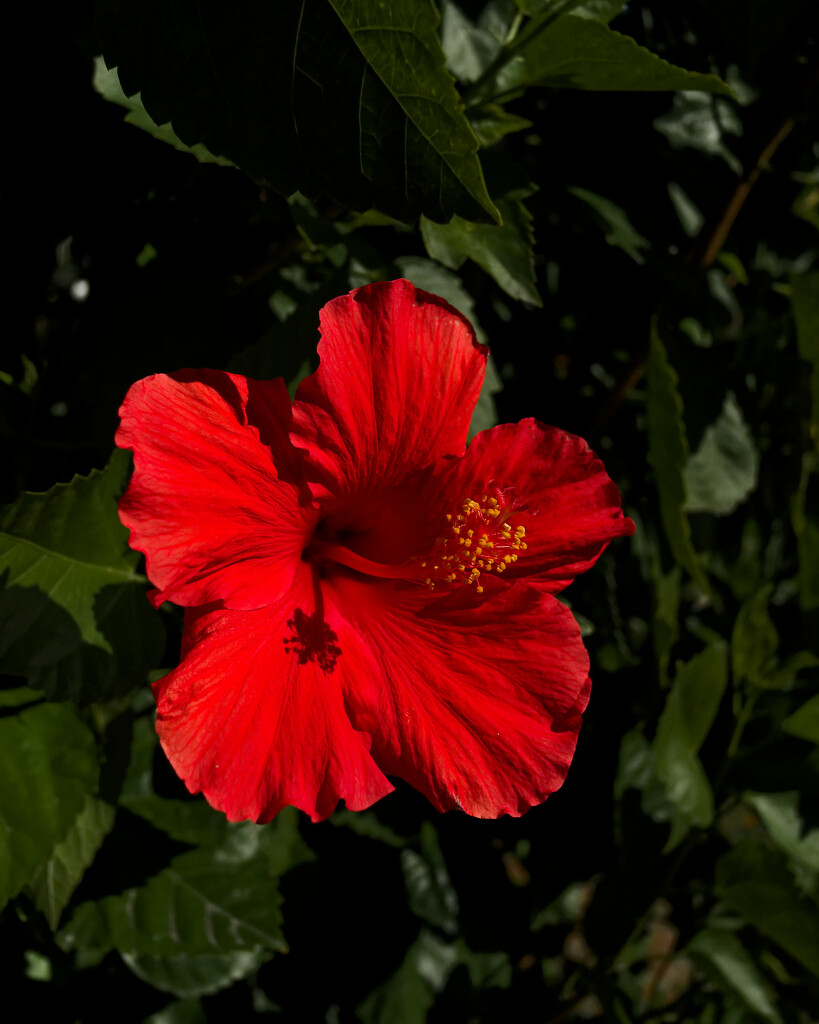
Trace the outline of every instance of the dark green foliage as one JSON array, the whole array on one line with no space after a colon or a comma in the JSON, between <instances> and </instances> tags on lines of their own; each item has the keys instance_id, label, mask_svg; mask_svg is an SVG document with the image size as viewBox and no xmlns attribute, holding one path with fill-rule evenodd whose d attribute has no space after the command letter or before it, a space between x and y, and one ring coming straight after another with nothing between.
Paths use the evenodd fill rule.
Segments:
<instances>
[{"instance_id":1,"label":"dark green foliage","mask_svg":"<svg viewBox=\"0 0 819 1024\"><path fill-rule=\"evenodd\" d=\"M51 12L26 89L31 139L9 143L23 179L6 196L22 213L10 234L12 327L0 367L0 435L5 459L0 523L0 975L4 1002L43 1020L179 1024L261 1019L374 1024L590 1020L668 1024L805 1024L819 1017L819 418L819 16L811 0L662 4L652 0L312 0L100 1ZM612 546L566 595L583 626L595 686L565 787L518 820L439 816L407 785L369 810L313 825L290 808L269 825L231 824L178 782L156 742L149 684L178 664L181 611L149 606L144 569L115 513L131 464L112 448L121 397L136 378L194 365L286 380L291 391L316 364L318 311L327 300L363 283L402 275L444 297L469 317L493 354L472 432L531 415L587 438L620 488L637 534Z\"/></svg>"}]
</instances>

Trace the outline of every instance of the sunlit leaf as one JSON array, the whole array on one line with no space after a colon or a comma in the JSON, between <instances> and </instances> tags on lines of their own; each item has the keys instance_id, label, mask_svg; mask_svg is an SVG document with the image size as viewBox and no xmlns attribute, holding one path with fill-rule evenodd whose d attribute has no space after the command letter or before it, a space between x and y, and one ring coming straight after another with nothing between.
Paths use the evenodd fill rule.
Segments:
<instances>
[{"instance_id":1,"label":"sunlit leaf","mask_svg":"<svg viewBox=\"0 0 819 1024\"><path fill-rule=\"evenodd\" d=\"M429 931L423 929L418 938L409 949L403 962L396 972L357 1008L357 1017L365 1024L424 1024L437 992L441 991L457 961L457 954L453 946L444 943Z\"/></svg>"},{"instance_id":2,"label":"sunlit leaf","mask_svg":"<svg viewBox=\"0 0 819 1024\"><path fill-rule=\"evenodd\" d=\"M49 857L35 872L29 882L35 904L44 914L52 929L56 931L62 913L86 871L91 865L103 841L114 825L115 809L104 801L88 796L83 807L65 836L53 849Z\"/></svg>"},{"instance_id":3,"label":"sunlit leaf","mask_svg":"<svg viewBox=\"0 0 819 1024\"><path fill-rule=\"evenodd\" d=\"M287 196L297 191L313 198L323 193L354 209L377 208L407 222L421 213L446 222L456 213L467 218L498 220L497 212L486 190L477 153L478 143L466 120L437 35L439 17L431 1L317 0L306 5L297 0L283 0L275 5L243 3L226 8L213 0L197 3L185 0L146 5L136 0L102 0L97 6L97 26L107 67L116 67L123 91L130 96L139 93L145 109L156 124L171 123L174 132L188 147L202 142L210 152L224 155L253 177Z\"/></svg>"},{"instance_id":4,"label":"sunlit leaf","mask_svg":"<svg viewBox=\"0 0 819 1024\"><path fill-rule=\"evenodd\" d=\"M536 287L532 246L534 241L530 215L520 200L506 199L497 202L503 218L503 226L477 224L456 216L447 224L437 224L426 218L421 219L421 231L428 254L452 270L458 270L467 259L471 259L485 270L505 292L515 299L538 306L542 303Z\"/></svg>"},{"instance_id":5,"label":"sunlit leaf","mask_svg":"<svg viewBox=\"0 0 819 1024\"><path fill-rule=\"evenodd\" d=\"M94 738L72 707L66 704L41 703L0 717L0 847L0 907L23 887L48 859L57 845L66 837L82 810L88 795L94 792L98 781L99 766ZM30 690L17 691L30 696Z\"/></svg>"},{"instance_id":6,"label":"sunlit leaf","mask_svg":"<svg viewBox=\"0 0 819 1024\"><path fill-rule=\"evenodd\" d=\"M140 556L127 547L127 532L117 518L116 503L125 486L130 463L126 452L116 452L105 469L54 487L44 493L24 493L0 514L0 567L6 588L0 592L0 607L6 612L0 637L0 670L27 676L32 686L42 689L53 699L71 697L81 702L109 697L143 681L164 643L164 632L156 614L146 600L142 577L135 570Z\"/></svg>"},{"instance_id":7,"label":"sunlit leaf","mask_svg":"<svg viewBox=\"0 0 819 1024\"><path fill-rule=\"evenodd\" d=\"M692 90L731 95L729 87L716 76L687 71L671 64L637 44L634 40L611 29L604 23L593 18L565 16L553 20L550 11L545 11L530 22L515 40L513 57L496 72L481 94L498 97L530 85L608 91L645 91Z\"/></svg>"},{"instance_id":8,"label":"sunlit leaf","mask_svg":"<svg viewBox=\"0 0 819 1024\"><path fill-rule=\"evenodd\" d=\"M131 970L144 981L161 991L169 992L181 998L192 998L212 994L249 975L272 956L268 949L238 950L219 955L209 954L196 955L182 954L165 956L137 953L123 953L122 958Z\"/></svg>"},{"instance_id":9,"label":"sunlit leaf","mask_svg":"<svg viewBox=\"0 0 819 1024\"><path fill-rule=\"evenodd\" d=\"M713 820L714 809L711 786L697 755L713 723L727 683L727 661L724 646L714 644L684 664L678 664L675 678L658 725L654 746L657 774L665 786L668 797L690 824L705 827Z\"/></svg>"},{"instance_id":10,"label":"sunlit leaf","mask_svg":"<svg viewBox=\"0 0 819 1024\"><path fill-rule=\"evenodd\" d=\"M735 994L748 1009L771 1024L780 1024L782 1019L776 1007L776 994L755 961L736 936L728 932L707 929L694 936L686 946L685 951L722 991Z\"/></svg>"},{"instance_id":11,"label":"sunlit leaf","mask_svg":"<svg viewBox=\"0 0 819 1024\"><path fill-rule=\"evenodd\" d=\"M819 694L812 697L802 705L782 723L782 728L794 736L819 744Z\"/></svg>"},{"instance_id":12,"label":"sunlit leaf","mask_svg":"<svg viewBox=\"0 0 819 1024\"><path fill-rule=\"evenodd\" d=\"M457 929L458 901L438 841L434 826L426 821L421 832L421 848L420 853L408 848L401 851L401 861L410 907L417 916L453 935Z\"/></svg>"},{"instance_id":13,"label":"sunlit leaf","mask_svg":"<svg viewBox=\"0 0 819 1024\"><path fill-rule=\"evenodd\" d=\"M178 150L189 153L202 163L214 163L224 166L235 166L231 161L224 157L213 155L202 143L188 147L175 134L170 124L158 125L154 122L143 106L139 94L128 97L123 91L115 68L108 70L102 57L98 57L95 61L92 84L96 90L104 99L117 104L129 111L125 118L126 122L143 129L155 138L168 143Z\"/></svg>"},{"instance_id":14,"label":"sunlit leaf","mask_svg":"<svg viewBox=\"0 0 819 1024\"><path fill-rule=\"evenodd\" d=\"M804 830L804 822L799 810L799 793L795 791L777 793L746 793L743 798L759 816L772 840L787 855L792 869L803 888L814 893L819 889L819 829Z\"/></svg>"},{"instance_id":15,"label":"sunlit leaf","mask_svg":"<svg viewBox=\"0 0 819 1024\"><path fill-rule=\"evenodd\" d=\"M750 495L757 485L759 458L751 435L734 394L729 392L724 401L720 415L714 423L706 429L697 451L688 458L684 470L686 497L684 510L688 512L706 512L716 515L729 515Z\"/></svg>"}]
</instances>

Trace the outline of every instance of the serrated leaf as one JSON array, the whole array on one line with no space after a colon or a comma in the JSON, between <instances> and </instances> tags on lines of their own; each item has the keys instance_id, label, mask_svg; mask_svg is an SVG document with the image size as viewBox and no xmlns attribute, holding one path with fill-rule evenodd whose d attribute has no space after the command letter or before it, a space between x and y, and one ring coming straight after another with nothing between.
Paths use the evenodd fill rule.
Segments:
<instances>
[{"instance_id":1,"label":"serrated leaf","mask_svg":"<svg viewBox=\"0 0 819 1024\"><path fill-rule=\"evenodd\" d=\"M819 975L819 907L799 892L789 871L783 854L750 841L739 843L716 863L716 891L722 901L762 933L772 939L815 975Z\"/></svg>"},{"instance_id":2,"label":"serrated leaf","mask_svg":"<svg viewBox=\"0 0 819 1024\"><path fill-rule=\"evenodd\" d=\"M674 681L659 722L653 746L656 758L656 773L664 785L668 797L688 824L707 827L713 819L714 811L711 787L697 754L711 727L727 683L727 661L724 646L715 644L685 663L679 663Z\"/></svg>"},{"instance_id":3,"label":"serrated leaf","mask_svg":"<svg viewBox=\"0 0 819 1024\"><path fill-rule=\"evenodd\" d=\"M99 766L94 737L70 705L42 703L0 718L0 841L0 907L18 893L66 835L80 813L88 795L97 789Z\"/></svg>"},{"instance_id":4,"label":"serrated leaf","mask_svg":"<svg viewBox=\"0 0 819 1024\"><path fill-rule=\"evenodd\" d=\"M44 690L51 699L71 697L81 703L112 696L142 681L165 641L161 624L145 597L143 581L135 569L139 556L127 547L127 531L118 521L116 503L125 486L130 463L126 452L116 452L106 468L55 486L45 493L23 493L0 514L0 568L6 588L0 593L0 610L7 612L0 637L0 671L27 676L32 686Z\"/></svg>"},{"instance_id":5,"label":"serrated leaf","mask_svg":"<svg viewBox=\"0 0 819 1024\"><path fill-rule=\"evenodd\" d=\"M689 452L683 419L683 406L678 387L678 377L668 358L663 343L653 326L647 370L647 399L649 454L653 465L658 492L661 518L668 543L675 560L705 593L710 593L708 582L692 543L689 523L683 510L686 499L683 471Z\"/></svg>"},{"instance_id":6,"label":"serrated leaf","mask_svg":"<svg viewBox=\"0 0 819 1024\"><path fill-rule=\"evenodd\" d=\"M481 98L497 97L534 85L563 88L610 91L650 91L687 90L732 95L727 84L715 76L691 72L671 64L637 44L634 40L611 29L604 23L593 18L562 16L555 20L548 10L532 19L514 41L511 57L481 89Z\"/></svg>"},{"instance_id":7,"label":"serrated leaf","mask_svg":"<svg viewBox=\"0 0 819 1024\"><path fill-rule=\"evenodd\" d=\"M157 125L144 108L139 94L128 97L122 89L116 69L108 69L102 57L97 57L94 62L93 87L103 98L128 110L125 121L144 130L154 137L171 145L177 150L191 154L201 163L214 163L224 166L235 166L232 161L224 157L213 155L202 143L188 147L176 136L170 124Z\"/></svg>"},{"instance_id":8,"label":"serrated leaf","mask_svg":"<svg viewBox=\"0 0 819 1024\"><path fill-rule=\"evenodd\" d=\"M705 970L711 980L724 992L734 993L749 1010L773 1024L780 1024L782 1019L776 1008L776 994L754 960L736 936L728 932L706 929L693 937L685 948L686 954L694 959L696 964Z\"/></svg>"},{"instance_id":9,"label":"serrated leaf","mask_svg":"<svg viewBox=\"0 0 819 1024\"><path fill-rule=\"evenodd\" d=\"M169 992L181 998L194 998L215 993L252 973L271 957L270 951L265 949L241 950L219 955L208 954L195 956L184 954L168 956L122 953L122 959L138 977L160 991Z\"/></svg>"},{"instance_id":10,"label":"serrated leaf","mask_svg":"<svg viewBox=\"0 0 819 1024\"><path fill-rule=\"evenodd\" d=\"M696 452L688 458L684 468L686 496L684 512L706 512L716 515L730 515L757 487L759 457L751 435L734 394L728 391L718 419L707 428Z\"/></svg>"},{"instance_id":11,"label":"serrated leaf","mask_svg":"<svg viewBox=\"0 0 819 1024\"><path fill-rule=\"evenodd\" d=\"M114 823L115 809L104 801L88 796L84 805L65 836L53 849L47 861L36 870L29 883L35 904L44 914L52 930L56 931L63 911Z\"/></svg>"},{"instance_id":12,"label":"serrated leaf","mask_svg":"<svg viewBox=\"0 0 819 1024\"><path fill-rule=\"evenodd\" d=\"M445 222L456 213L468 218L498 220L498 214L486 190L477 153L478 143L465 118L437 36L439 17L431 1L389 0L281 0L276 5L243 2L226 7L215 0L174 0L147 4L137 0L99 0L96 20L107 67L116 67L126 95L140 94L146 111L157 124L171 123L175 134L189 147L202 142L212 153L221 153L254 177L287 196L298 191L312 198L324 193L354 210L375 206L400 220L413 221L421 212Z\"/></svg>"},{"instance_id":13,"label":"serrated leaf","mask_svg":"<svg viewBox=\"0 0 819 1024\"><path fill-rule=\"evenodd\" d=\"M534 237L531 225L532 218L521 201L512 199L498 200L498 206L503 218L503 226L477 224L456 216L447 224L437 224L425 217L421 218L421 231L425 246L430 256L452 270L458 270L467 259L471 259L485 270L507 294L514 299L538 306L542 305L535 281L533 250Z\"/></svg>"},{"instance_id":14,"label":"serrated leaf","mask_svg":"<svg viewBox=\"0 0 819 1024\"><path fill-rule=\"evenodd\" d=\"M804 830L804 823L799 810L799 791L776 793L746 793L743 798L753 809L760 818L773 842L786 854L800 884L806 891L816 892L819 881L819 829Z\"/></svg>"}]
</instances>

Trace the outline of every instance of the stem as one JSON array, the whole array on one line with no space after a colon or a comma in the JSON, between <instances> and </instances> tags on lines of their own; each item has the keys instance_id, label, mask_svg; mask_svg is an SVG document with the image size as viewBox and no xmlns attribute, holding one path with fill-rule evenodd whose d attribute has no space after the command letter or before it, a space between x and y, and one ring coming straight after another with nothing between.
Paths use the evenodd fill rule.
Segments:
<instances>
[{"instance_id":1,"label":"stem","mask_svg":"<svg viewBox=\"0 0 819 1024\"><path fill-rule=\"evenodd\" d=\"M530 21L523 33L518 36L516 31L520 23L516 17L511 27L507 39L498 55L471 86L463 92L463 101L467 108L482 102L492 102L499 97L481 95L484 88L496 75L504 67L516 56L519 51L548 28L560 17L582 4L586 0L552 0L551 4L539 15L537 20Z\"/></svg>"},{"instance_id":2,"label":"stem","mask_svg":"<svg viewBox=\"0 0 819 1024\"><path fill-rule=\"evenodd\" d=\"M754 691L750 694L741 711L739 716L726 753L726 759L730 761L734 759L737 755L743 732L749 721L758 693Z\"/></svg>"}]
</instances>

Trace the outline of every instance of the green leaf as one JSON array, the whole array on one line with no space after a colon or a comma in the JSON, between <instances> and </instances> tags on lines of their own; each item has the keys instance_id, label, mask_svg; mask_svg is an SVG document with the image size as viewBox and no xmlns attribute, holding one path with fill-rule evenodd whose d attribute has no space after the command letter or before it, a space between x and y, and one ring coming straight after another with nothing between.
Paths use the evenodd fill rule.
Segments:
<instances>
[{"instance_id":1,"label":"green leaf","mask_svg":"<svg viewBox=\"0 0 819 1024\"><path fill-rule=\"evenodd\" d=\"M523 130L532 126L532 121L508 112L498 104L488 103L480 106L469 108L466 112L470 124L482 147L489 147L507 135Z\"/></svg>"},{"instance_id":2,"label":"green leaf","mask_svg":"<svg viewBox=\"0 0 819 1024\"><path fill-rule=\"evenodd\" d=\"M37 869L29 882L35 904L44 914L52 930L57 931L59 919L86 871L91 865L105 838L113 826L116 810L104 801L88 796L83 807L66 835L53 849L47 861Z\"/></svg>"},{"instance_id":3,"label":"green leaf","mask_svg":"<svg viewBox=\"0 0 819 1024\"><path fill-rule=\"evenodd\" d=\"M89 794L94 792L98 783L99 767L94 737L70 705L42 703L16 713L0 717L0 849L0 907L17 894L72 828Z\"/></svg>"},{"instance_id":4,"label":"green leaf","mask_svg":"<svg viewBox=\"0 0 819 1024\"><path fill-rule=\"evenodd\" d=\"M128 110L125 121L144 130L154 137L171 145L177 150L189 153L202 163L214 163L224 166L235 166L233 162L224 157L213 155L202 143L190 147L184 144L175 134L170 124L157 125L144 108L139 93L129 98L123 91L115 68L108 70L102 57L96 57L94 64L93 87L103 98Z\"/></svg>"},{"instance_id":5,"label":"green leaf","mask_svg":"<svg viewBox=\"0 0 819 1024\"><path fill-rule=\"evenodd\" d=\"M624 210L613 202L601 196L582 188L572 187L567 190L587 204L598 214L606 231L605 239L607 243L623 250L638 264L644 264L645 260L639 250L650 247L650 243L636 231Z\"/></svg>"},{"instance_id":6,"label":"green leaf","mask_svg":"<svg viewBox=\"0 0 819 1024\"><path fill-rule=\"evenodd\" d=\"M810 383L811 402L810 433L815 446L819 447L819 271L791 278L793 312L795 318L798 349L800 357L808 362L811 368Z\"/></svg>"},{"instance_id":7,"label":"green leaf","mask_svg":"<svg viewBox=\"0 0 819 1024\"><path fill-rule=\"evenodd\" d=\"M754 960L736 936L728 932L706 929L693 937L685 948L685 952L709 977L723 992L730 993L738 997L749 1010L773 1024L780 1024L782 1019L776 1008L776 994Z\"/></svg>"},{"instance_id":8,"label":"green leaf","mask_svg":"<svg viewBox=\"0 0 819 1024\"><path fill-rule=\"evenodd\" d=\"M734 626L731 643L733 676L737 684L746 681L758 686L776 667L775 653L779 642L778 634L767 612L767 605L774 587L769 584L761 589L745 602L740 609Z\"/></svg>"},{"instance_id":9,"label":"green leaf","mask_svg":"<svg viewBox=\"0 0 819 1024\"><path fill-rule=\"evenodd\" d=\"M249 856L246 842L238 849L229 847L197 849L174 858L170 866L149 880L145 885L99 901L82 904L58 936L62 948L118 949L123 954L160 956L222 954L243 950L255 953L261 947L277 951L286 950L281 928L280 898L276 876L262 847L261 829Z\"/></svg>"},{"instance_id":10,"label":"green leaf","mask_svg":"<svg viewBox=\"0 0 819 1024\"><path fill-rule=\"evenodd\" d=\"M450 879L434 827L430 822L424 822L421 832L421 853L405 848L401 853L401 863L408 895L410 908L415 915L453 935L457 930L458 900Z\"/></svg>"},{"instance_id":11,"label":"green leaf","mask_svg":"<svg viewBox=\"0 0 819 1024\"><path fill-rule=\"evenodd\" d=\"M696 452L688 458L684 470L686 497L684 512L706 512L716 515L729 515L754 491L757 485L759 458L751 435L734 394L729 392L724 401L721 413L715 422L707 428Z\"/></svg>"},{"instance_id":12,"label":"green leaf","mask_svg":"<svg viewBox=\"0 0 819 1024\"><path fill-rule=\"evenodd\" d=\"M782 723L782 728L787 732L802 739L819 744L819 695L815 695L802 705Z\"/></svg>"},{"instance_id":13,"label":"green leaf","mask_svg":"<svg viewBox=\"0 0 819 1024\"><path fill-rule=\"evenodd\" d=\"M486 28L480 27L470 20L452 0L444 0L442 5L441 44L446 55L447 67L461 82L473 82L483 73L500 51L502 40Z\"/></svg>"},{"instance_id":14,"label":"green leaf","mask_svg":"<svg viewBox=\"0 0 819 1024\"><path fill-rule=\"evenodd\" d=\"M799 812L799 791L776 793L745 793L743 799L759 816L772 840L787 856L791 867L802 887L808 891L815 892L819 886L819 829L815 828L805 832L803 819Z\"/></svg>"},{"instance_id":15,"label":"green leaf","mask_svg":"<svg viewBox=\"0 0 819 1024\"><path fill-rule=\"evenodd\" d=\"M430 256L452 270L458 270L467 259L471 259L485 270L508 295L517 300L540 306L542 302L536 287L532 247L534 242L530 215L521 201L508 198L499 201L498 206L503 218L502 226L477 224L456 216L447 224L437 224L425 217L421 218L421 231L425 246Z\"/></svg>"},{"instance_id":16,"label":"green leaf","mask_svg":"<svg viewBox=\"0 0 819 1024\"><path fill-rule=\"evenodd\" d=\"M464 114L437 35L439 16L431 0L280 0L275 4L240 4L228 8L214 0L175 0L147 6L139 0L99 0L96 23L107 67L116 67L125 94L140 94L144 108L156 124L172 123L174 134L188 146L200 143L231 160L253 177L287 196L299 191L312 199L323 193L359 211L373 205L402 221L412 221L421 213L446 222L456 213L470 219L500 220L487 192L477 152L479 146Z\"/></svg>"},{"instance_id":17,"label":"green leaf","mask_svg":"<svg viewBox=\"0 0 819 1024\"><path fill-rule=\"evenodd\" d=\"M726 135L741 136L743 132L742 123L733 104L720 97L714 98L699 93L686 91L675 96L670 110L654 121L654 128L664 135L674 149L691 149L722 158L737 175L742 171L741 162L725 143Z\"/></svg>"},{"instance_id":18,"label":"green leaf","mask_svg":"<svg viewBox=\"0 0 819 1024\"><path fill-rule=\"evenodd\" d=\"M531 21L514 41L510 58L481 90L482 98L499 97L532 85L565 88L610 91L648 91L689 90L732 95L727 84L715 76L691 72L673 65L640 46L631 38L614 31L602 22L591 18L564 16L552 21L552 15L546 11Z\"/></svg>"},{"instance_id":19,"label":"green leaf","mask_svg":"<svg viewBox=\"0 0 819 1024\"><path fill-rule=\"evenodd\" d=\"M656 772L666 789L667 796L678 809L686 823L706 828L713 820L714 811L711 787L697 754L712 725L727 683L727 667L726 654L723 644L713 644L685 664L678 663L676 676L661 716L653 745L656 757Z\"/></svg>"},{"instance_id":20,"label":"green leaf","mask_svg":"<svg viewBox=\"0 0 819 1024\"><path fill-rule=\"evenodd\" d=\"M691 540L690 527L684 511L686 497L683 469L688 457L689 451L682 415L683 407L678 388L678 377L670 363L656 327L652 327L650 350L647 371L647 399L649 454L653 466L658 490L661 518L668 543L675 560L705 593L710 594L710 587Z\"/></svg>"},{"instance_id":21,"label":"green leaf","mask_svg":"<svg viewBox=\"0 0 819 1024\"><path fill-rule=\"evenodd\" d=\"M738 844L716 863L716 891L721 900L762 933L776 942L815 975L819 975L819 908L798 890L789 871L783 854L748 840Z\"/></svg>"},{"instance_id":22,"label":"green leaf","mask_svg":"<svg viewBox=\"0 0 819 1024\"><path fill-rule=\"evenodd\" d=\"M181 954L169 956L123 953L122 958L129 968L139 977L155 988L186 999L209 995L228 987L236 981L246 977L271 958L271 953L265 949L239 950L219 955L211 954L195 955Z\"/></svg>"},{"instance_id":23,"label":"green leaf","mask_svg":"<svg viewBox=\"0 0 819 1024\"><path fill-rule=\"evenodd\" d=\"M141 1024L207 1024L207 1019L198 999L181 999L172 1003L143 1020Z\"/></svg>"},{"instance_id":24,"label":"green leaf","mask_svg":"<svg viewBox=\"0 0 819 1024\"><path fill-rule=\"evenodd\" d=\"M55 486L45 493L23 493L0 514L0 567L6 588L0 592L0 610L7 611L0 639L0 671L27 676L32 686L43 689L52 700L71 697L81 703L113 696L143 682L164 644L164 631L157 615L146 600L143 583L135 568L140 556L127 548L128 531L119 523L116 504L127 479L131 459L126 452L115 452L106 468Z\"/></svg>"},{"instance_id":25,"label":"green leaf","mask_svg":"<svg viewBox=\"0 0 819 1024\"><path fill-rule=\"evenodd\" d=\"M435 994L443 989L452 970L457 965L457 953L453 946L444 943L431 933L423 929L418 938L409 949L402 964L386 983L374 991L357 1009L357 1017L365 1024L425 1024L429 1010L434 1002Z\"/></svg>"}]
</instances>

